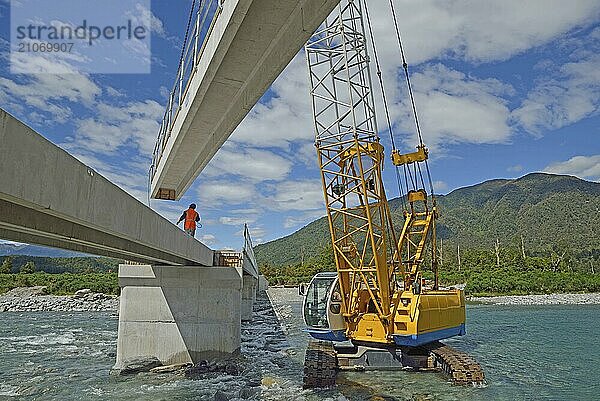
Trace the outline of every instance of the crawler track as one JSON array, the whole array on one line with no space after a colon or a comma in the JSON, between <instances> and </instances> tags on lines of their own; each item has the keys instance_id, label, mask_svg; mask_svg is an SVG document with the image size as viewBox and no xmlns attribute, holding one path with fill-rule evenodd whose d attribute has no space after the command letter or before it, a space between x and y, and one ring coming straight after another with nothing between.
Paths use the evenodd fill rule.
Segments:
<instances>
[{"instance_id":1,"label":"crawler track","mask_svg":"<svg viewBox=\"0 0 600 401\"><path fill-rule=\"evenodd\" d=\"M436 369L446 373L454 384L463 385L482 385L485 381L485 375L480 365L472 357L465 353L454 349L437 341L418 348L430 356L426 370ZM304 388L321 388L334 386L338 369L337 354L331 342L311 340L305 354L304 375Z\"/></svg>"},{"instance_id":2,"label":"crawler track","mask_svg":"<svg viewBox=\"0 0 600 401\"><path fill-rule=\"evenodd\" d=\"M480 364L467 354L463 352L454 349L437 341L425 346L434 357L435 367L439 367L442 371L449 375L453 383L464 385L482 385L485 381L485 376Z\"/></svg>"},{"instance_id":3,"label":"crawler track","mask_svg":"<svg viewBox=\"0 0 600 401\"><path fill-rule=\"evenodd\" d=\"M336 353L331 342L310 340L305 356L303 387L306 388L317 388L330 387L335 385L337 370L337 360Z\"/></svg>"}]
</instances>

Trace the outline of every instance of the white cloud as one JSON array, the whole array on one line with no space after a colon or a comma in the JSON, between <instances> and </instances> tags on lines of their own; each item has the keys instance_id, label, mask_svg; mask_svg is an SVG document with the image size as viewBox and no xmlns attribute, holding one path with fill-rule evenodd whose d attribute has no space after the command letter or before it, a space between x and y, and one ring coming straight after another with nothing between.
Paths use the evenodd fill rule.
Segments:
<instances>
[{"instance_id":1,"label":"white cloud","mask_svg":"<svg viewBox=\"0 0 600 401\"><path fill-rule=\"evenodd\" d=\"M257 225L259 226L249 226L248 229L253 244L256 245L264 242L264 237L267 233L267 231L263 226ZM244 229L243 229L235 233L238 236L244 236Z\"/></svg>"},{"instance_id":2,"label":"white cloud","mask_svg":"<svg viewBox=\"0 0 600 401\"><path fill-rule=\"evenodd\" d=\"M235 226L246 224L249 224L255 222L256 220L255 218L243 217L227 216L223 216L218 219L221 224Z\"/></svg>"},{"instance_id":3,"label":"white cloud","mask_svg":"<svg viewBox=\"0 0 600 401\"><path fill-rule=\"evenodd\" d=\"M95 117L76 120L78 130L75 137L75 142L69 146L81 147L98 153L113 154L122 146L129 144L139 147L140 153L147 155L151 154L155 143L155 138L159 128L159 122L163 113L163 107L153 100L148 100L140 102L133 102L118 106L100 102L96 106L97 113Z\"/></svg>"},{"instance_id":4,"label":"white cloud","mask_svg":"<svg viewBox=\"0 0 600 401\"><path fill-rule=\"evenodd\" d=\"M308 224L314 220L324 216L326 213L325 209L321 210L308 211L296 216L287 216L284 221L283 226L287 229L297 227Z\"/></svg>"},{"instance_id":5,"label":"white cloud","mask_svg":"<svg viewBox=\"0 0 600 401\"><path fill-rule=\"evenodd\" d=\"M64 103L80 103L88 107L92 106L98 96L102 92L101 88L86 75L79 73L63 62L49 59L39 56L29 56L26 63L31 69L32 75L20 75L18 79L11 79L0 77L0 99L6 100L11 107L23 104L33 108L39 113L43 113L47 121L62 123L66 122L73 114L71 108Z\"/></svg>"},{"instance_id":6,"label":"white cloud","mask_svg":"<svg viewBox=\"0 0 600 401\"><path fill-rule=\"evenodd\" d=\"M265 198L265 201L272 209L280 211L306 211L318 209L319 210L324 210L324 196L322 186L320 180L298 180L294 181L287 181L279 183L271 187L273 194Z\"/></svg>"},{"instance_id":7,"label":"white cloud","mask_svg":"<svg viewBox=\"0 0 600 401\"><path fill-rule=\"evenodd\" d=\"M200 236L199 236L198 240L208 246L217 244L219 242L214 235L210 234L204 234Z\"/></svg>"},{"instance_id":8,"label":"white cloud","mask_svg":"<svg viewBox=\"0 0 600 401\"><path fill-rule=\"evenodd\" d=\"M197 187L198 195L202 201L204 208L219 208L225 205L249 205L253 203L257 195L254 186L251 184L234 181L213 181L203 182Z\"/></svg>"},{"instance_id":9,"label":"white cloud","mask_svg":"<svg viewBox=\"0 0 600 401\"><path fill-rule=\"evenodd\" d=\"M582 178L596 181L600 181L600 155L594 155L590 156L575 156L566 161L553 163L545 168L544 171L550 173L572 175Z\"/></svg>"},{"instance_id":10,"label":"white cloud","mask_svg":"<svg viewBox=\"0 0 600 401\"><path fill-rule=\"evenodd\" d=\"M509 172L518 173L522 171L523 171L523 166L519 164L513 166L511 166L507 168L508 173Z\"/></svg>"},{"instance_id":11,"label":"white cloud","mask_svg":"<svg viewBox=\"0 0 600 401\"><path fill-rule=\"evenodd\" d=\"M600 4L594 0L530 0L526 2L519 0L509 0L492 2L486 1L459 0L449 1L425 0L416 2L411 0L398 0L394 2L407 55L410 62L419 63L441 57L461 58L469 61L482 62L507 59L526 50L543 44L577 27L593 22L600 13ZM370 2L369 6L373 21L377 21L374 27L377 40L383 57L387 60L398 57L397 45L387 2Z\"/></svg>"},{"instance_id":12,"label":"white cloud","mask_svg":"<svg viewBox=\"0 0 600 401\"><path fill-rule=\"evenodd\" d=\"M155 15L152 11L145 7L140 4L135 4L135 10L127 13L128 17L132 20L133 25L150 26L150 31L166 39L167 35L162 20Z\"/></svg>"},{"instance_id":13,"label":"white cloud","mask_svg":"<svg viewBox=\"0 0 600 401\"><path fill-rule=\"evenodd\" d=\"M435 191L435 193L443 193L447 191L449 187L447 183L443 181L439 180L433 182L433 186Z\"/></svg>"},{"instance_id":14,"label":"white cloud","mask_svg":"<svg viewBox=\"0 0 600 401\"><path fill-rule=\"evenodd\" d=\"M221 148L206 168L205 173L208 176L217 176L228 174L244 177L253 181L276 180L281 180L285 178L291 170L293 162L283 157L277 155L270 151L252 148L243 148L232 146L228 144Z\"/></svg>"},{"instance_id":15,"label":"white cloud","mask_svg":"<svg viewBox=\"0 0 600 401\"><path fill-rule=\"evenodd\" d=\"M556 75L549 71L550 77L540 80L522 103L521 107L513 111L513 118L528 132L540 135L546 130L554 130L573 123L590 116L600 113L600 55L595 54L585 59L575 62L566 63L559 68Z\"/></svg>"},{"instance_id":16,"label":"white cloud","mask_svg":"<svg viewBox=\"0 0 600 401\"><path fill-rule=\"evenodd\" d=\"M311 103L308 87L306 66L303 54L299 53L290 63L281 75L273 84L267 96L272 95L269 100L256 104L248 115L233 133L230 140L236 142L258 147L279 147L289 149L291 142L311 140L314 135L313 131Z\"/></svg>"},{"instance_id":17,"label":"white cloud","mask_svg":"<svg viewBox=\"0 0 600 401\"><path fill-rule=\"evenodd\" d=\"M444 143L460 142L481 143L504 143L510 138L511 130L509 125L510 111L503 96L512 94L514 89L495 79L479 79L438 64L425 67L421 72L413 74L412 82L424 139L429 146L434 147ZM399 122L402 129L409 132L415 132L411 108L408 99L404 96L402 104L395 108L397 115L393 118ZM407 144L416 143L414 136Z\"/></svg>"}]
</instances>

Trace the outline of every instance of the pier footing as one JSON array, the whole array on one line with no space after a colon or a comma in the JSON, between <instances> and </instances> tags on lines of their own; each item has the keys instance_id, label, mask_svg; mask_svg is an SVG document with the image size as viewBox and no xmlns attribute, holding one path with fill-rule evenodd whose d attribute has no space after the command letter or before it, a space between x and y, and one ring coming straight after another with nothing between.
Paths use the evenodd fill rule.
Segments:
<instances>
[{"instance_id":1,"label":"pier footing","mask_svg":"<svg viewBox=\"0 0 600 401\"><path fill-rule=\"evenodd\" d=\"M125 361L141 357L156 357L164 364L195 363L202 359L220 354L234 354L239 352L241 331L242 269L227 267L182 267L139 265L119 265L119 283L121 287L121 296L117 348L117 359L114 369L121 369Z\"/></svg>"}]
</instances>

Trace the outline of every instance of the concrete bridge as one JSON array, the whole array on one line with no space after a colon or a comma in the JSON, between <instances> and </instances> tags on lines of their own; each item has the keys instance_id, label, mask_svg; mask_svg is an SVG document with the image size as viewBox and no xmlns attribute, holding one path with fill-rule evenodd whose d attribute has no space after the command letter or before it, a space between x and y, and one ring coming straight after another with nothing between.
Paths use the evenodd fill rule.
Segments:
<instances>
[{"instance_id":1,"label":"concrete bridge","mask_svg":"<svg viewBox=\"0 0 600 401\"><path fill-rule=\"evenodd\" d=\"M151 173L151 193L153 198L178 200L185 192L218 150L273 82L339 2L338 0L210 0L204 2L207 18L201 8L184 54L184 61L179 71L163 120L154 151ZM219 3L219 7L213 7L212 3Z\"/></svg>"},{"instance_id":2,"label":"concrete bridge","mask_svg":"<svg viewBox=\"0 0 600 401\"><path fill-rule=\"evenodd\" d=\"M260 282L249 235L237 263L222 263L222 255L187 235L174 225L4 111L0 110L0 140L3 156L0 160L0 238L126 259L144 264L123 264L119 269L121 296L116 368L120 367L129 359L141 356L156 356L165 364L197 361L207 354L238 352L240 344L240 320L251 319L252 305ZM161 127L153 156L151 194L154 198L179 199L245 116L340 0L206 0L201 3Z\"/></svg>"}]
</instances>

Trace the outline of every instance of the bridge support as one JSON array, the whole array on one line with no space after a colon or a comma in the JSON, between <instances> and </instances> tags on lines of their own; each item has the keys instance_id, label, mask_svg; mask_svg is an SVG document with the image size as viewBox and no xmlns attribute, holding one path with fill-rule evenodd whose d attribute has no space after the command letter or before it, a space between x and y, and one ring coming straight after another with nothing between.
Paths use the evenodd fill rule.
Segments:
<instances>
[{"instance_id":1,"label":"bridge support","mask_svg":"<svg viewBox=\"0 0 600 401\"><path fill-rule=\"evenodd\" d=\"M258 279L248 274L243 274L242 298L241 311L241 317L242 321L252 321L253 307L255 301L258 288Z\"/></svg>"},{"instance_id":2,"label":"bridge support","mask_svg":"<svg viewBox=\"0 0 600 401\"><path fill-rule=\"evenodd\" d=\"M122 368L125 361L139 357L156 357L164 364L187 363L195 363L203 359L239 353L241 330L241 307L242 275L241 268L221 267L182 267L139 265L119 265L119 281L121 288L121 297L115 370Z\"/></svg>"},{"instance_id":3,"label":"bridge support","mask_svg":"<svg viewBox=\"0 0 600 401\"><path fill-rule=\"evenodd\" d=\"M267 291L269 286L268 281L264 275L260 275L258 279L258 292L260 292Z\"/></svg>"}]
</instances>

